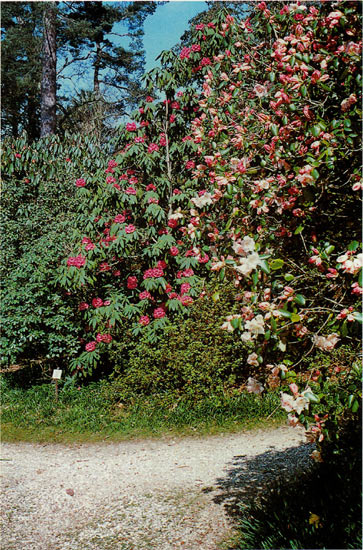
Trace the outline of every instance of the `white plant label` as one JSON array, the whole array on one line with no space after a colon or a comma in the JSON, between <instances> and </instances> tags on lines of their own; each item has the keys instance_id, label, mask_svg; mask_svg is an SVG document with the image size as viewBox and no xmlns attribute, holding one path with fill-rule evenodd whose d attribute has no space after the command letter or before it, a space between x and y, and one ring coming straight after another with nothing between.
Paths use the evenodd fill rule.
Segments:
<instances>
[{"instance_id":1,"label":"white plant label","mask_svg":"<svg viewBox=\"0 0 363 550\"><path fill-rule=\"evenodd\" d=\"M58 369L54 369L53 372L52 378L56 380L62 379L61 378L62 374L62 370Z\"/></svg>"}]
</instances>

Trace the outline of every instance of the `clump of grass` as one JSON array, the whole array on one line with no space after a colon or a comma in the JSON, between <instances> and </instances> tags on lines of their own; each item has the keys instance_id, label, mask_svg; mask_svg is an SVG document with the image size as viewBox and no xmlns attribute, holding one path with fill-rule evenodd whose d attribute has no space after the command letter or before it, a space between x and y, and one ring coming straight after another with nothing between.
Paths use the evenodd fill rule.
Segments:
<instances>
[{"instance_id":1,"label":"clump of grass","mask_svg":"<svg viewBox=\"0 0 363 550\"><path fill-rule=\"evenodd\" d=\"M113 382L101 381L80 387L64 386L59 392L59 398L56 403L54 389L51 384L36 386L27 389L10 387L3 379L2 384L2 440L59 441L95 441L105 439L120 439L178 434L210 434L271 425L282 422L286 415L278 408L279 398L277 393L268 393L264 396L257 396L246 393L235 395L214 396L204 397L195 402L184 396L177 397L173 394L163 394L135 397L126 402L120 402ZM272 419L266 422L267 418L272 415Z\"/></svg>"}]
</instances>

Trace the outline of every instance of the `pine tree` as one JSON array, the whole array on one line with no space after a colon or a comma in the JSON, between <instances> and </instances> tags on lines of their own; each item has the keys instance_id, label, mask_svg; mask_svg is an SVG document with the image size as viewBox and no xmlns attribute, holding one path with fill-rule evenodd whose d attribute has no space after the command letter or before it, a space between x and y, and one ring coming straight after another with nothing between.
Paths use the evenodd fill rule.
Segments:
<instances>
[{"instance_id":1,"label":"pine tree","mask_svg":"<svg viewBox=\"0 0 363 550\"><path fill-rule=\"evenodd\" d=\"M77 116L77 110L89 105L90 94L93 94L91 103L95 108L96 120L100 119L103 125L107 117L123 114L129 106L133 107L142 95L139 82L144 62L144 52L142 48L143 23L146 17L154 12L157 3L147 2L95 2L2 2L2 134L15 136L25 129L31 139L72 126L72 117ZM60 95L62 78L71 79L73 74L82 76L84 82L92 81L88 90L81 90L74 95ZM123 35L114 31L116 23L122 23L125 29ZM55 94L57 95L58 122L55 126ZM128 39L130 44L123 46L116 44L121 38ZM94 116L91 108L88 117Z\"/></svg>"}]
</instances>

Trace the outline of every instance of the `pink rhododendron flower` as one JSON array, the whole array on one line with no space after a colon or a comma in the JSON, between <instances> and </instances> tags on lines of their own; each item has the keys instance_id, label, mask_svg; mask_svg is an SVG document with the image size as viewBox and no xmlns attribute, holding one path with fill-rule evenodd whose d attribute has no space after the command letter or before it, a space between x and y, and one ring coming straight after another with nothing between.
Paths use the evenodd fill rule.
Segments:
<instances>
[{"instance_id":1,"label":"pink rhododendron flower","mask_svg":"<svg viewBox=\"0 0 363 550\"><path fill-rule=\"evenodd\" d=\"M134 289L136 288L138 284L137 277L133 276L129 276L127 280L127 288L130 289Z\"/></svg>"},{"instance_id":2,"label":"pink rhododendron flower","mask_svg":"<svg viewBox=\"0 0 363 550\"><path fill-rule=\"evenodd\" d=\"M181 286L180 291L181 295L185 294L186 293L190 290L191 286L189 283L182 283Z\"/></svg>"},{"instance_id":3,"label":"pink rhododendron flower","mask_svg":"<svg viewBox=\"0 0 363 550\"><path fill-rule=\"evenodd\" d=\"M149 291L144 291L140 293L139 294L139 298L140 300L151 299L151 295Z\"/></svg>"},{"instance_id":4,"label":"pink rhododendron flower","mask_svg":"<svg viewBox=\"0 0 363 550\"><path fill-rule=\"evenodd\" d=\"M179 254L179 250L176 246L172 246L174 247L171 247L169 251L172 256L177 256Z\"/></svg>"},{"instance_id":5,"label":"pink rhododendron flower","mask_svg":"<svg viewBox=\"0 0 363 550\"><path fill-rule=\"evenodd\" d=\"M188 59L190 55L191 51L191 49L187 47L183 47L179 55L180 59Z\"/></svg>"},{"instance_id":6,"label":"pink rhododendron flower","mask_svg":"<svg viewBox=\"0 0 363 550\"><path fill-rule=\"evenodd\" d=\"M84 179L83 178L79 178L78 180L77 178L75 185L78 187L85 187L86 183Z\"/></svg>"},{"instance_id":7,"label":"pink rhododendron flower","mask_svg":"<svg viewBox=\"0 0 363 550\"><path fill-rule=\"evenodd\" d=\"M96 348L97 342L95 341L90 341L92 342L88 342L85 346L85 350L89 352L94 351Z\"/></svg>"},{"instance_id":8,"label":"pink rhododendron flower","mask_svg":"<svg viewBox=\"0 0 363 550\"><path fill-rule=\"evenodd\" d=\"M146 315L142 316L141 316L139 320L139 324L141 324L143 326L147 326L150 322L150 320L148 316Z\"/></svg>"},{"instance_id":9,"label":"pink rhododendron flower","mask_svg":"<svg viewBox=\"0 0 363 550\"><path fill-rule=\"evenodd\" d=\"M130 132L133 132L137 130L137 127L135 122L131 123L127 123L126 126L126 130Z\"/></svg>"},{"instance_id":10,"label":"pink rhododendron flower","mask_svg":"<svg viewBox=\"0 0 363 550\"><path fill-rule=\"evenodd\" d=\"M81 302L79 305L79 310L81 311L85 310L89 308L89 304L88 304L85 302Z\"/></svg>"},{"instance_id":11,"label":"pink rhododendron flower","mask_svg":"<svg viewBox=\"0 0 363 550\"><path fill-rule=\"evenodd\" d=\"M69 257L67 260L67 266L73 266L79 268L86 264L86 258L81 255L79 255L75 257Z\"/></svg>"},{"instance_id":12,"label":"pink rhododendron flower","mask_svg":"<svg viewBox=\"0 0 363 550\"><path fill-rule=\"evenodd\" d=\"M159 151L159 145L155 143L151 143L148 147L148 153L152 153L154 152Z\"/></svg>"},{"instance_id":13,"label":"pink rhododendron flower","mask_svg":"<svg viewBox=\"0 0 363 550\"><path fill-rule=\"evenodd\" d=\"M181 301L182 305L187 306L191 305L193 302L193 298L191 296L187 295L183 295L181 296L180 297L180 303Z\"/></svg>"},{"instance_id":14,"label":"pink rhododendron flower","mask_svg":"<svg viewBox=\"0 0 363 550\"><path fill-rule=\"evenodd\" d=\"M103 306L104 304L103 300L100 298L94 298L92 301L92 303L93 307L98 308Z\"/></svg>"},{"instance_id":15,"label":"pink rhododendron flower","mask_svg":"<svg viewBox=\"0 0 363 550\"><path fill-rule=\"evenodd\" d=\"M133 234L131 233L135 232L136 228L134 225L131 224L125 227L125 233L129 234Z\"/></svg>"},{"instance_id":16,"label":"pink rhododendron flower","mask_svg":"<svg viewBox=\"0 0 363 550\"><path fill-rule=\"evenodd\" d=\"M163 318L165 316L165 312L163 308L156 308L153 313L154 318Z\"/></svg>"},{"instance_id":17,"label":"pink rhododendron flower","mask_svg":"<svg viewBox=\"0 0 363 550\"><path fill-rule=\"evenodd\" d=\"M123 214L120 214L116 215L114 219L114 223L119 223L117 224L124 223L126 219L126 218Z\"/></svg>"}]
</instances>

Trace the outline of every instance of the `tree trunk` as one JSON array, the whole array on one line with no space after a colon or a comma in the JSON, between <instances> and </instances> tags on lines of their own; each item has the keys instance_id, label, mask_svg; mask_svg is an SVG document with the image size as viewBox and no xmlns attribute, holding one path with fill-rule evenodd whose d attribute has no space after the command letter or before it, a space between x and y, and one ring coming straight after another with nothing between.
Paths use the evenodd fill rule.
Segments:
<instances>
[{"instance_id":1,"label":"tree trunk","mask_svg":"<svg viewBox=\"0 0 363 550\"><path fill-rule=\"evenodd\" d=\"M99 42L96 42L96 55L94 63L94 93L95 93L98 98L100 94L100 92L99 73L100 67L100 61L101 47Z\"/></svg>"},{"instance_id":2,"label":"tree trunk","mask_svg":"<svg viewBox=\"0 0 363 550\"><path fill-rule=\"evenodd\" d=\"M41 126L40 133L41 137L55 133L56 129L56 65L57 61L56 54L56 9L54 3L49 2L45 8L43 19L43 27L42 70L41 95Z\"/></svg>"},{"instance_id":3,"label":"tree trunk","mask_svg":"<svg viewBox=\"0 0 363 550\"><path fill-rule=\"evenodd\" d=\"M26 130L30 141L32 141L39 138L39 110L37 114L37 102L35 98L31 96L28 96L27 101L27 109Z\"/></svg>"}]
</instances>

